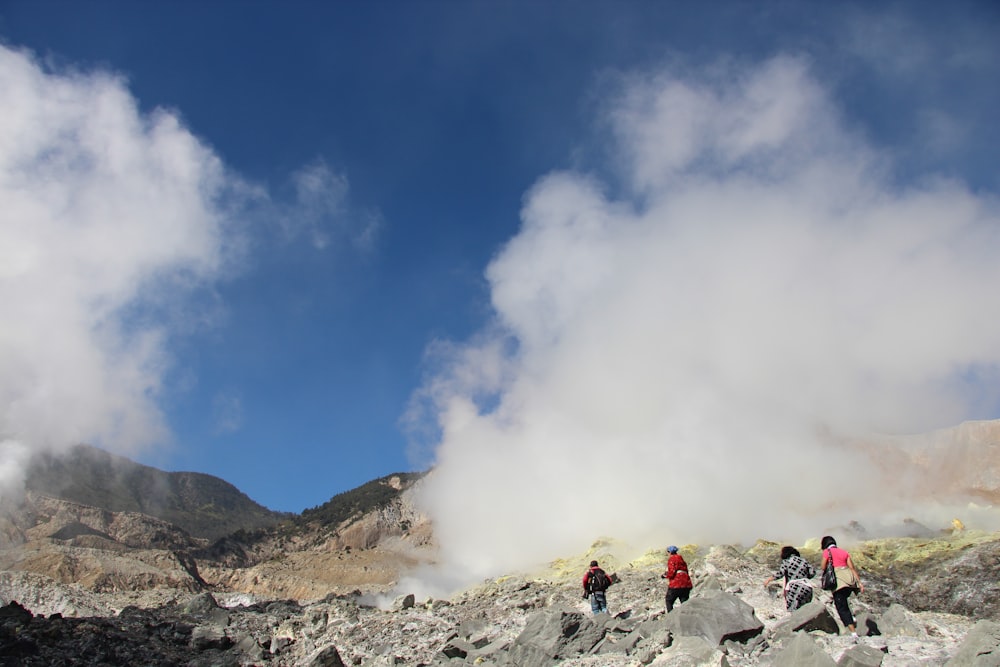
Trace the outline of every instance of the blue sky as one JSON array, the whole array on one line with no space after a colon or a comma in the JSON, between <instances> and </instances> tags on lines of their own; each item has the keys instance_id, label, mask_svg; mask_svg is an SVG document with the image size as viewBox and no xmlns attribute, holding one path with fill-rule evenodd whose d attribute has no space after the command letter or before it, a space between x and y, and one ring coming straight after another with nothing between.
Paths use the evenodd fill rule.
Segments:
<instances>
[{"instance_id":1,"label":"blue sky","mask_svg":"<svg viewBox=\"0 0 1000 667\"><path fill-rule=\"evenodd\" d=\"M994 2L863 2L581 2L0 2L0 39L5 50L26 60L4 66L38 74L39 85L23 88L36 105L62 80L88 90L103 80L143 126L133 135L146 142L165 113L175 125L166 141L194 151L177 170L187 185L110 211L100 236L112 262L132 252L119 234L181 192L194 203L175 214L209 222L191 224L166 260L153 253L171 216L144 225L137 269L78 303L111 305L82 328L114 332L96 342L83 333L81 356L94 344L115 368L80 370L101 383L69 382L70 360L54 369L28 349L41 342L73 350L72 325L40 316L7 351L6 381L3 436L32 450L86 439L166 470L192 470L221 476L270 509L298 512L382 474L427 467L449 422L437 394L415 445L403 422L415 401L458 379L470 355L500 341L515 356L540 319L505 308L523 266L513 260L532 239L521 212L561 173L598 183L602 198L638 212L652 207L655 176L641 170L658 158L628 143L642 125L624 125L622 99L636 99L635 115L654 102L641 97L666 77L725 90L778 60L773 78L799 91L816 89L824 128L798 136L828 139L817 151L862 153L887 194L950 182L992 230L1000 177L996 112L1000 105L1000 10ZM990 382L997 356L977 355L943 362L964 369L956 407L940 419L1000 418ZM516 392L495 377L458 390L485 414ZM124 389L115 401L93 403L73 428L74 407L99 383ZM28 415L21 408L58 387L77 387ZM53 233L74 226L72 206L51 215ZM989 349L993 329L981 345L947 339L950 349ZM920 381L887 372L882 389ZM116 187L121 174L94 185L93 198ZM882 417L898 429L912 425L888 407ZM84 127L90 102L80 101L81 115L62 127ZM515 378L539 373L544 364L512 370ZM616 394L650 390L624 380ZM7 240L23 238L9 213ZM1 298L20 303L12 281ZM593 446L614 449L618 433ZM4 178L28 173L14 164ZM66 280L89 279L83 269ZM87 249L73 243L69 256Z\"/></svg>"}]
</instances>

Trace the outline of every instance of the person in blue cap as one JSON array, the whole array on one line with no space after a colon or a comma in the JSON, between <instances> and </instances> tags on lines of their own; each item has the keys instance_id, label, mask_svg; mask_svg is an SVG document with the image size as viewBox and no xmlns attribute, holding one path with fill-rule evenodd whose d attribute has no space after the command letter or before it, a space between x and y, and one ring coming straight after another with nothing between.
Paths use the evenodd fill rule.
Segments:
<instances>
[{"instance_id":1,"label":"person in blue cap","mask_svg":"<svg viewBox=\"0 0 1000 667\"><path fill-rule=\"evenodd\" d=\"M660 576L668 580L668 587L665 600L667 613L672 610L675 602L682 603L688 601L693 584L690 578L687 565L676 546L671 545L667 549L668 556L667 571Z\"/></svg>"}]
</instances>

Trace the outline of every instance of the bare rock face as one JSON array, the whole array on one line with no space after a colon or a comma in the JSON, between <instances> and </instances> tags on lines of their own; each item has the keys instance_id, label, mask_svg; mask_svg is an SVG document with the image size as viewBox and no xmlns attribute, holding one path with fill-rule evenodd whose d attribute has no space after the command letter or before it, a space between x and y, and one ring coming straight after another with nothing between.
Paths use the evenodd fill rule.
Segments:
<instances>
[{"instance_id":1,"label":"bare rock face","mask_svg":"<svg viewBox=\"0 0 1000 667\"><path fill-rule=\"evenodd\" d=\"M204 586L194 561L186 553L203 544L169 523L137 513L113 512L28 492L17 512L7 511L7 526L17 526L16 538L0 551L0 571L33 573L63 584L71 584L99 592L138 590L162 587L187 591L198 590Z\"/></svg>"},{"instance_id":2,"label":"bare rock face","mask_svg":"<svg viewBox=\"0 0 1000 667\"><path fill-rule=\"evenodd\" d=\"M242 530L211 545L205 538L195 538L168 522L134 512L116 512L28 492L20 506L0 512L0 531L6 538L0 550L0 571L35 573L62 584L73 584L97 592L139 591L163 588L192 592L208 588L246 593L266 598L317 599L333 593L388 591L402 573L433 557L430 522L415 508L408 490L412 484L392 476L383 482L394 491L389 500L330 525L314 520L248 533Z\"/></svg>"},{"instance_id":3,"label":"bare rock face","mask_svg":"<svg viewBox=\"0 0 1000 667\"><path fill-rule=\"evenodd\" d=\"M290 533L276 533L242 549L241 567L230 567L225 555L220 558L199 558L198 569L205 581L218 588L244 592L263 597L285 597L297 599L317 599L332 593L344 594L359 590L370 593L385 593L398 581L400 574L432 560L435 554L429 519L417 510L408 486L390 501L358 516L352 516L330 527L309 521ZM386 483L392 484L394 478L390 477Z\"/></svg>"}]
</instances>

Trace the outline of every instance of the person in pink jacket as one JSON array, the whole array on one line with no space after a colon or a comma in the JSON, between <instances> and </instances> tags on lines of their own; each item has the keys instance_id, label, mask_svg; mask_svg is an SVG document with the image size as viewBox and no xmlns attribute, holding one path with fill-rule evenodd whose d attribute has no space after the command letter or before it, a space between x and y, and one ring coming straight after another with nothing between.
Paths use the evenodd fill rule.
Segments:
<instances>
[{"instance_id":1,"label":"person in pink jacket","mask_svg":"<svg viewBox=\"0 0 1000 667\"><path fill-rule=\"evenodd\" d=\"M856 637L855 619L852 614L848 601L849 596L854 592L864 592L864 588L857 570L849 553L845 550L838 547L835 540L832 536L824 536L821 541L821 546L823 550L823 558L820 571L824 570L828 561L832 561L837 575L837 588L833 593L834 603L839 616L845 627Z\"/></svg>"}]
</instances>

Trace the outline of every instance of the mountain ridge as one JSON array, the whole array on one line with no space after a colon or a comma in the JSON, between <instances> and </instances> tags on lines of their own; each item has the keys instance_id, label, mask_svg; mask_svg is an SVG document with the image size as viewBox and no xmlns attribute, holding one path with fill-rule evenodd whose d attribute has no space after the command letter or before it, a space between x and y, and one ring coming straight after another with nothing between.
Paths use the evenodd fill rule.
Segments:
<instances>
[{"instance_id":1,"label":"mountain ridge","mask_svg":"<svg viewBox=\"0 0 1000 667\"><path fill-rule=\"evenodd\" d=\"M271 510L256 502L232 484L216 476L195 472L166 472L89 445L77 445L61 456L45 453L36 456L28 467L24 490L81 504L118 512L136 512L168 521L196 537L217 539L238 530L252 530L275 525L293 515Z\"/></svg>"}]
</instances>

